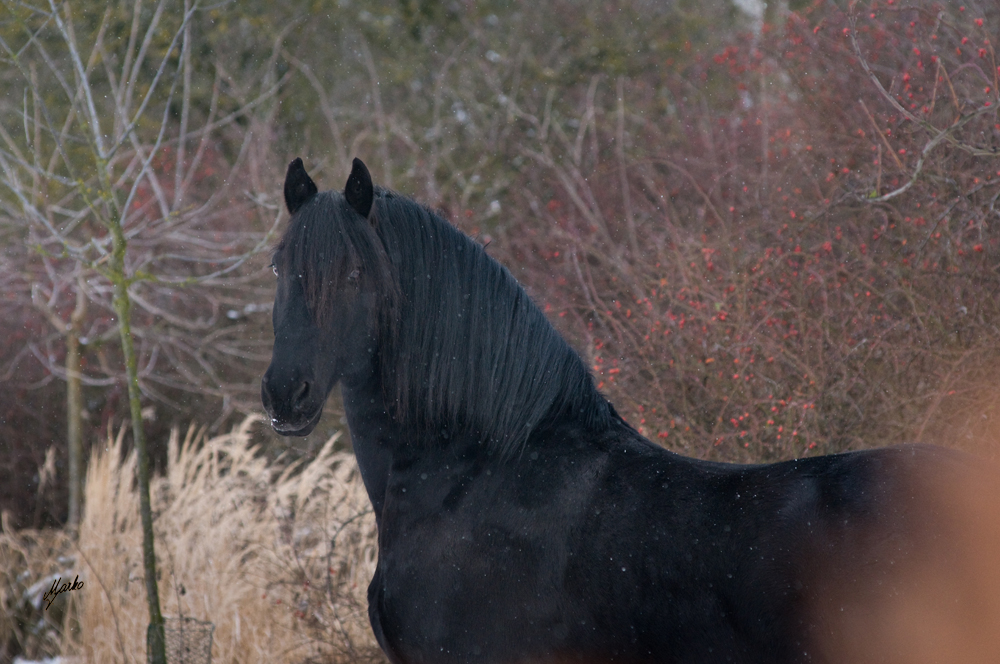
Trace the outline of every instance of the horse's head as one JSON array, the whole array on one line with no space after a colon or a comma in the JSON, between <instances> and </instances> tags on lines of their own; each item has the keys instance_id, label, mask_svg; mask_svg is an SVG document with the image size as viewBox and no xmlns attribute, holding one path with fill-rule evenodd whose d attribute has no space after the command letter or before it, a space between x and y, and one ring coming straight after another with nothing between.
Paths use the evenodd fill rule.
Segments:
<instances>
[{"instance_id":1,"label":"horse's head","mask_svg":"<svg viewBox=\"0 0 1000 664\"><path fill-rule=\"evenodd\" d=\"M338 381L370 371L380 335L380 318L394 282L388 260L374 227L374 190L368 169L356 158L344 192L319 192L298 158L289 165L284 186L285 201L292 219L274 254L272 267L278 279L272 317L275 337L271 363L263 378L261 396L275 430L282 435L305 435L312 431L320 417L326 398Z\"/></svg>"}]
</instances>

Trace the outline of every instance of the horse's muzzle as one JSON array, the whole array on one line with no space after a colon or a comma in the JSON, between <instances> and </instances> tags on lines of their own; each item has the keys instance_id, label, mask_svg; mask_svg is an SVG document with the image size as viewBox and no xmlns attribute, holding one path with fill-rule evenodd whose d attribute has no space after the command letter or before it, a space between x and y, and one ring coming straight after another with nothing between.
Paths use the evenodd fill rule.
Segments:
<instances>
[{"instance_id":1,"label":"horse's muzzle","mask_svg":"<svg viewBox=\"0 0 1000 664\"><path fill-rule=\"evenodd\" d=\"M316 401L313 382L306 379L274 380L270 368L261 381L261 398L263 406L270 417L272 427L277 433L287 436L305 436L314 429L322 414L323 400Z\"/></svg>"}]
</instances>

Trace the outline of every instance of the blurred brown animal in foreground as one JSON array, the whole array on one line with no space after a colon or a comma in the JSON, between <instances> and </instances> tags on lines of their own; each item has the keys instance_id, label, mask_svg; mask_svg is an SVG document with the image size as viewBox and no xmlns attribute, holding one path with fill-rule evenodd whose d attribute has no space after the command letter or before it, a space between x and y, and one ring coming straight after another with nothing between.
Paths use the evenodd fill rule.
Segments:
<instances>
[{"instance_id":1,"label":"blurred brown animal in foreground","mask_svg":"<svg viewBox=\"0 0 1000 664\"><path fill-rule=\"evenodd\" d=\"M985 461L971 476L967 465L944 463L933 471L915 466L897 495L908 496L910 500L888 504L894 514L876 515L853 549L864 554L846 559L836 551L814 551L816 575L822 579L812 598L815 650L824 661L855 664L1000 663L1000 474L994 465ZM907 519L912 527L903 539L898 528L890 538L877 528L882 518Z\"/></svg>"}]
</instances>

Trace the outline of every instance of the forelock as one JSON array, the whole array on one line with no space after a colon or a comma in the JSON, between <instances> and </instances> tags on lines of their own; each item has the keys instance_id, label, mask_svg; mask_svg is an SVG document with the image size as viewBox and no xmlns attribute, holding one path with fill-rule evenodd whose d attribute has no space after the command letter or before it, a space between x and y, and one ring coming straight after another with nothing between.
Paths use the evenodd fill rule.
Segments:
<instances>
[{"instance_id":1,"label":"forelock","mask_svg":"<svg viewBox=\"0 0 1000 664\"><path fill-rule=\"evenodd\" d=\"M329 191L315 196L294 214L279 245L277 267L279 271L300 275L309 309L316 323L323 327L330 322L333 295L345 286L345 281L353 270L359 270L359 279L362 286L388 296L380 299L391 305L391 295L396 289L391 268L382 243L371 222L359 216L349 205L342 193Z\"/></svg>"}]
</instances>

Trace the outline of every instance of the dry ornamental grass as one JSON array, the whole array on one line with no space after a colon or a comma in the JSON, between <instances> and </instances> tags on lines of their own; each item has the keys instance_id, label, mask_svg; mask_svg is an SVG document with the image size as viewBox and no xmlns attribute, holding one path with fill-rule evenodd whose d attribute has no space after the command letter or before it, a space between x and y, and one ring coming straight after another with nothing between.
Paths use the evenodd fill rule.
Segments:
<instances>
[{"instance_id":1,"label":"dry ornamental grass","mask_svg":"<svg viewBox=\"0 0 1000 664\"><path fill-rule=\"evenodd\" d=\"M175 431L170 440L166 476L154 478L151 485L163 613L169 616L183 615L214 622L213 662L354 662L383 661L368 624L365 591L375 565L377 541L374 518L352 454L334 451L339 436L332 437L313 460L292 464L271 464L255 453L250 431L259 418L249 417L231 433L207 439L192 427L183 438ZM67 594L79 616L78 638L64 642L64 652L78 654L87 662L143 662L148 618L143 580L138 495L133 485L135 454L124 454L121 433L91 459L86 484L86 508L79 539L79 573L87 584L84 590Z\"/></svg>"}]
</instances>

